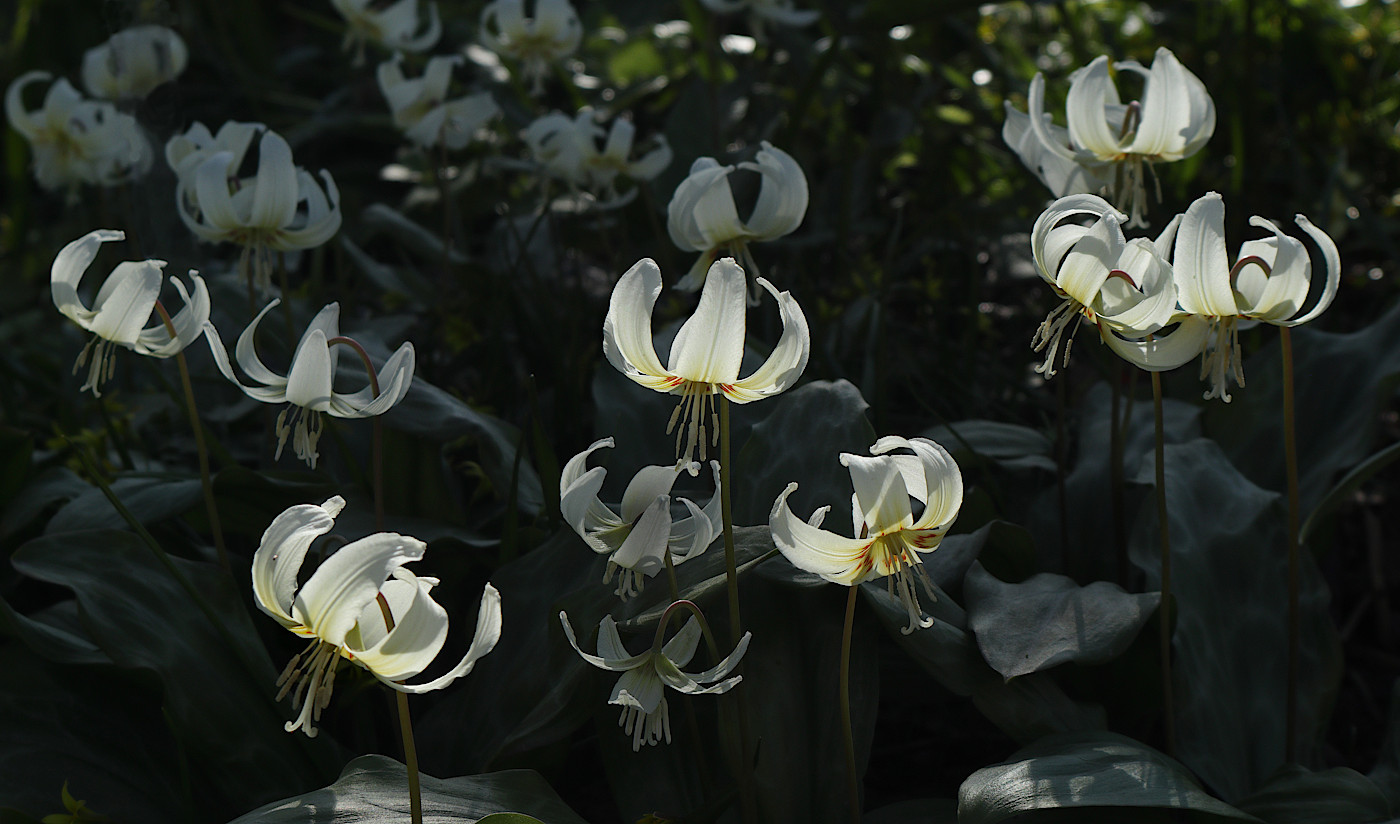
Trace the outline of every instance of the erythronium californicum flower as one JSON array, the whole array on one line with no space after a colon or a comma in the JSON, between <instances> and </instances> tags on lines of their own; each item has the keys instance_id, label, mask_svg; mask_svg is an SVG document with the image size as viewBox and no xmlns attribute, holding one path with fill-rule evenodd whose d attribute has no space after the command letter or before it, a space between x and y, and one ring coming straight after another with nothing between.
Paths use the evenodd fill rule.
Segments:
<instances>
[{"instance_id":1,"label":"erythronium californicum flower","mask_svg":"<svg viewBox=\"0 0 1400 824\"><path fill-rule=\"evenodd\" d=\"M820 17L820 12L815 10L799 10L794 7L793 0L701 0L701 4L713 12L724 14L748 10L749 28L757 39L764 40L764 23L774 23L785 26L800 27L810 25Z\"/></svg>"},{"instance_id":2,"label":"erythronium californicum flower","mask_svg":"<svg viewBox=\"0 0 1400 824\"><path fill-rule=\"evenodd\" d=\"M896 590L908 613L910 625L902 630L905 634L934 622L922 612L916 592L915 575L923 580L932 596L933 591L918 553L934 551L957 516L963 498L963 484L957 463L943 447L929 439L886 436L871 447L872 458L842 452L839 460L850 469L853 487L854 538L847 538L819 528L830 507L820 508L805 522L788 508L787 498L799 485L791 482L775 501L769 519L775 545L794 566L844 586L854 586L877 577L888 576L891 590ZM911 497L923 507L916 518L910 504ZM896 449L908 449L914 454L894 453Z\"/></svg>"},{"instance_id":3,"label":"erythronium californicum flower","mask_svg":"<svg viewBox=\"0 0 1400 824\"><path fill-rule=\"evenodd\" d=\"M1155 243L1141 238L1126 241L1120 225L1127 217L1096 195L1071 195L1055 201L1036 221L1031 236L1032 252L1040 275L1063 300L1040 325L1032 341L1033 351L1047 350L1044 362L1035 369L1049 378L1055 374L1055 360L1063 342L1062 364L1067 361L1075 329L1081 316L1095 324L1104 340L1137 339L1150 335L1169 323L1176 309L1177 291L1166 256L1178 221L1172 221ZM1089 227L1066 221L1085 216L1095 218Z\"/></svg>"},{"instance_id":4,"label":"erythronium californicum flower","mask_svg":"<svg viewBox=\"0 0 1400 824\"><path fill-rule=\"evenodd\" d=\"M481 92L451 100L446 99L453 68L465 61L461 56L437 56L430 58L420 78L406 78L402 70L402 56L396 53L392 59L380 64L377 71L378 86L388 102L395 124L418 147L427 148L440 144L452 150L464 148L489 120L500 113L500 109L489 92Z\"/></svg>"},{"instance_id":5,"label":"erythronium californicum flower","mask_svg":"<svg viewBox=\"0 0 1400 824\"><path fill-rule=\"evenodd\" d=\"M552 64L574 53L582 42L582 24L569 0L535 0L533 17L527 18L525 14L525 0L493 0L483 9L480 20L482 44L496 53L510 57L522 64L522 78L532 82L531 93L537 95L543 93L543 79Z\"/></svg>"},{"instance_id":6,"label":"erythronium californicum flower","mask_svg":"<svg viewBox=\"0 0 1400 824\"><path fill-rule=\"evenodd\" d=\"M342 46L343 51L354 49L353 65L363 65L365 57L365 44L372 41L387 50L417 53L431 49L437 42L443 30L436 3L427 2L428 16L426 22L420 18L419 0L399 0L382 9L371 8L375 0L331 0L331 4L346 21L347 29Z\"/></svg>"},{"instance_id":7,"label":"erythronium californicum flower","mask_svg":"<svg viewBox=\"0 0 1400 824\"><path fill-rule=\"evenodd\" d=\"M113 34L104 44L85 51L82 68L83 84L91 95L104 99L119 100L144 98L154 89L178 77L184 70L188 61L188 50L182 38L174 30L158 25L138 25Z\"/></svg>"},{"instance_id":8,"label":"erythronium californicum flower","mask_svg":"<svg viewBox=\"0 0 1400 824\"><path fill-rule=\"evenodd\" d=\"M561 611L559 616L568 640L584 660L601 669L622 673L610 696L609 703L623 707L618 724L632 737L634 752L644 744L651 745L671 740L668 705L664 692L666 686L686 694L719 694L727 692L743 680L741 675L726 678L737 666L747 649L752 634L746 632L732 652L713 667L701 673L689 673L679 670L693 658L702 634L698 621L693 616L663 647L659 643L640 655L629 655L622 643L615 620L606 615L599 624L598 655L587 654L581 649L565 612Z\"/></svg>"},{"instance_id":9,"label":"erythronium californicum flower","mask_svg":"<svg viewBox=\"0 0 1400 824\"><path fill-rule=\"evenodd\" d=\"M1014 108L1010 101L1005 101L1005 118L1002 135L1004 140L1017 154L1025 165L1057 198L1076 193L1098 193L1106 188L1108 181L1102 174L1105 169L1083 165L1077 160L1058 153L1043 141L1037 130L1032 129L1028 115ZM1044 125L1055 145L1070 146L1067 129L1052 123L1048 113L1043 115Z\"/></svg>"},{"instance_id":10,"label":"erythronium californicum flower","mask_svg":"<svg viewBox=\"0 0 1400 824\"><path fill-rule=\"evenodd\" d=\"M627 118L617 117L606 132L598 121L592 107L583 107L573 119L557 111L536 119L521 134L535 160L551 175L573 186L594 193L605 205L623 205L636 196L636 188L622 196L618 196L617 181L619 176L635 181L651 180L671 164L673 154L664 135L655 135L651 140L653 147L636 159L631 159L636 129ZM605 138L601 149L598 141Z\"/></svg>"},{"instance_id":11,"label":"erythronium californicum flower","mask_svg":"<svg viewBox=\"0 0 1400 824\"><path fill-rule=\"evenodd\" d=\"M1101 56L1071 75L1067 107L1068 130L1052 129L1044 110L1044 78L1038 73L1032 81L1029 96L1028 126L1040 141L1039 151L1018 151L1027 165L1039 172L1048 186L1055 180L1068 187L1105 181L1109 199L1132 214L1131 226L1142 226L1146 195L1142 166L1177 160L1194 155L1212 136L1216 119L1214 103L1203 83L1166 48L1158 48L1150 71L1134 61L1117 62L1116 68L1142 76L1144 82L1141 100L1122 104L1111 75L1108 58ZM1065 163L1081 164L1091 171L1080 177L1067 173ZM1055 191L1056 195L1085 192L1080 190ZM1059 161L1047 160L1051 154Z\"/></svg>"},{"instance_id":12,"label":"erythronium californicum flower","mask_svg":"<svg viewBox=\"0 0 1400 824\"><path fill-rule=\"evenodd\" d=\"M52 80L52 74L31 70L14 80L7 89L5 105L8 122L31 144L35 177L41 187L50 190L67 189L74 197L79 184L110 186L144 175L151 165L152 149L133 117L118 111L110 102L87 100L65 79L59 79L50 85L40 110L27 110L23 102L23 90L34 83Z\"/></svg>"},{"instance_id":13,"label":"erythronium californicum flower","mask_svg":"<svg viewBox=\"0 0 1400 824\"><path fill-rule=\"evenodd\" d=\"M704 510L686 498L678 498L689 513L687 517L672 520L670 492L681 472L698 473L699 463L643 467L632 479L622 497L620 518L597 497L607 473L602 466L585 470L588 456L598 449L615 445L612 437L600 439L567 462L560 476L560 507L564 519L596 553L610 555L603 581L607 585L615 573L620 574L616 594L625 599L643 590L646 577L654 577L665 565L668 552L675 566L704 552L722 530L719 465L711 460L716 492Z\"/></svg>"},{"instance_id":14,"label":"erythronium californicum flower","mask_svg":"<svg viewBox=\"0 0 1400 824\"><path fill-rule=\"evenodd\" d=\"M221 152L232 154L231 167L236 169L241 167L248 149L254 139L268 129L263 123L227 121L214 134L201 122L195 122L185 132L171 137L165 145L165 157L169 166L179 179L185 180L188 187L193 188L193 173L204 161Z\"/></svg>"},{"instance_id":15,"label":"erythronium californicum flower","mask_svg":"<svg viewBox=\"0 0 1400 824\"><path fill-rule=\"evenodd\" d=\"M604 323L604 352L609 362L629 379L655 391L676 394L682 398L667 430L677 429L677 452L685 435L684 463L689 464L697 443L703 459L706 447L706 420L711 420L711 438L719 434L713 406L716 393L740 405L781 393L796 382L806 365L811 347L806 317L788 291L779 293L767 280L758 277L757 282L777 300L783 325L782 336L763 365L746 378L739 378L745 338L745 273L731 257L718 260L711 267L694 314L680 328L671 347L668 365L663 367L652 342L651 313L661 290L661 275L656 263L647 257L630 268L615 286Z\"/></svg>"},{"instance_id":16,"label":"erythronium californicum flower","mask_svg":"<svg viewBox=\"0 0 1400 824\"><path fill-rule=\"evenodd\" d=\"M319 505L295 505L277 516L264 533L252 560L252 588L258 607L294 634L311 640L307 648L292 659L277 681L279 700L291 691L298 717L284 726L288 733L300 728L309 737L315 737L321 712L329 702L340 658L353 661L395 691L416 694L441 689L470 672L477 660L491 651L500 637L502 620L499 592L488 582L483 592L474 639L461 661L443 675L420 685L403 683L424 671L442 650L448 631L448 614L429 593L439 579L413 575L404 565L422 559L427 545L414 537L380 532L346 544L328 556L299 588L296 579L312 541L331 530L346 502L338 495ZM392 629L386 622L385 612L392 618Z\"/></svg>"},{"instance_id":17,"label":"erythronium californicum flower","mask_svg":"<svg viewBox=\"0 0 1400 824\"><path fill-rule=\"evenodd\" d=\"M236 345L236 358L244 373L259 385L245 386L235 376L225 348L215 327L206 321L204 328L216 364L224 376L251 398L266 403L289 404L277 417L276 430L278 441L275 458L279 458L290 433L296 455L314 469L319 456L316 447L323 428L322 412L341 418L365 418L383 414L402 400L411 385L415 364L415 350L411 342L403 343L364 388L352 393L334 391L334 377L342 344L360 347L338 333L339 305L334 302L324 307L313 319L297 346L287 376L278 375L264 365L255 351L254 336L261 319L281 301L273 300L253 320L240 336Z\"/></svg>"},{"instance_id":18,"label":"erythronium californicum flower","mask_svg":"<svg viewBox=\"0 0 1400 824\"><path fill-rule=\"evenodd\" d=\"M700 157L693 163L688 176L678 185L668 206L668 233L680 249L701 252L701 256L676 288L691 291L701 288L711 263L723 248L728 248L735 258L756 273L757 269L748 248L749 241L767 241L789 234L802 223L808 204L808 185L802 169L790 155L764 141L753 161L722 167L714 158ZM753 171L761 175L759 194L751 214L746 220L740 219L728 177L738 169Z\"/></svg>"},{"instance_id":19,"label":"erythronium californicum flower","mask_svg":"<svg viewBox=\"0 0 1400 824\"><path fill-rule=\"evenodd\" d=\"M99 398L101 383L112 376L115 367L114 346L121 346L143 355L166 359L175 355L202 335L210 312L209 294L202 278L190 272L195 286L193 299L180 279L170 278L184 306L170 318L176 332L173 338L163 319L157 316L153 325L142 328L153 316L162 284L162 268L167 264L161 260L129 261L118 264L100 287L90 310L77 294L77 287L87 268L95 258L102 243L124 239L124 232L98 229L66 245L55 258L51 272L51 289L53 301L60 312L94 335L79 355L74 368L75 373L90 361L88 376L80 391L90 390Z\"/></svg>"},{"instance_id":20,"label":"erythronium californicum flower","mask_svg":"<svg viewBox=\"0 0 1400 824\"><path fill-rule=\"evenodd\" d=\"M1172 262L1180 311L1171 319L1180 325L1165 335L1145 340L1106 339L1116 352L1142 368L1152 371L1170 370L1202 354L1201 377L1211 383L1203 397L1231 401L1227 383L1232 378L1239 387L1245 386L1237 329L1260 322L1289 327L1308 322L1326 310L1336 295L1340 276L1340 257L1332 239L1300 213L1294 221L1319 246L1328 276L1314 307L1302 314L1311 284L1311 261L1302 242L1283 233L1275 223L1253 215L1249 224L1269 231L1274 236L1244 242L1233 265L1225 247L1223 198L1213 191L1196 200L1178 220Z\"/></svg>"}]
</instances>

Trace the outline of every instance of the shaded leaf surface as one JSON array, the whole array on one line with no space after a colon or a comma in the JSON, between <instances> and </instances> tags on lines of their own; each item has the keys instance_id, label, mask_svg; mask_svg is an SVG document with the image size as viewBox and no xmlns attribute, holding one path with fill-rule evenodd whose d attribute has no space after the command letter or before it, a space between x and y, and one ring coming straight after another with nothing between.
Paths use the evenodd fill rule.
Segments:
<instances>
[{"instance_id":1,"label":"shaded leaf surface","mask_svg":"<svg viewBox=\"0 0 1400 824\"><path fill-rule=\"evenodd\" d=\"M1388 820L1391 816L1390 804L1376 784L1358 772L1342 767L1314 772L1292 765L1284 768L1256 792L1238 803L1239 808L1273 824L1363 824Z\"/></svg>"}]
</instances>

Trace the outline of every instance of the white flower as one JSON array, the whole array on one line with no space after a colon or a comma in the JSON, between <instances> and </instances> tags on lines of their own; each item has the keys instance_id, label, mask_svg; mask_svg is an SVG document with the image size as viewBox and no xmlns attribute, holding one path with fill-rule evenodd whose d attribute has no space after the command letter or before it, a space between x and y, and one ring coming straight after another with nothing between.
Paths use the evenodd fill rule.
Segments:
<instances>
[{"instance_id":1,"label":"white flower","mask_svg":"<svg viewBox=\"0 0 1400 824\"><path fill-rule=\"evenodd\" d=\"M489 92L481 92L451 100L446 99L453 68L464 62L461 56L437 56L430 58L421 77L410 80L404 76L401 65L403 57L396 53L392 59L380 64L377 71L378 86L388 102L396 126L416 145L427 148L441 143L450 149L460 149L466 146L487 121L499 114L500 110Z\"/></svg>"},{"instance_id":2,"label":"white flower","mask_svg":"<svg viewBox=\"0 0 1400 824\"><path fill-rule=\"evenodd\" d=\"M781 393L795 383L805 368L811 348L806 316L788 291L779 293L765 278L756 281L778 301L784 331L765 363L748 377L739 378L745 338L745 272L729 257L713 263L694 313L682 326L673 341L667 366L662 366L652 341L651 313L661 290L661 275L654 261L648 258L632 266L615 285L604 324L604 353L610 363L632 381L656 391L683 396L667 432L681 424L677 436L678 453L682 434L686 435L685 463L690 463L695 445L700 444L702 458L705 453L706 418L713 418L714 395L720 393L733 402L743 404ZM717 439L719 427L716 422L709 431Z\"/></svg>"},{"instance_id":3,"label":"white flower","mask_svg":"<svg viewBox=\"0 0 1400 824\"><path fill-rule=\"evenodd\" d=\"M102 243L124 239L124 232L98 229L66 245L57 255L51 268L51 289L53 301L60 312L94 335L81 352L74 367L75 373L91 359L88 376L80 391L90 389L100 398L100 384L112 375L114 368L114 346L121 346L141 354L159 358L173 357L202 334L210 312L209 296L204 280L191 272L194 288L193 299L180 279L170 278L184 305L171 319L175 332L173 338L163 320L158 317L153 325L143 328L152 315L161 290L163 260L129 261L118 264L100 287L90 310L79 297L77 287L87 268L95 258Z\"/></svg>"},{"instance_id":4,"label":"white flower","mask_svg":"<svg viewBox=\"0 0 1400 824\"><path fill-rule=\"evenodd\" d=\"M734 650L711 669L693 674L679 670L693 658L701 636L701 628L693 616L672 639L659 649L653 648L639 655L629 655L623 645L614 618L606 615L599 624L598 656L581 651L565 612L561 611L559 616L568 640L584 660L601 669L623 673L612 692L608 703L623 707L618 724L633 738L633 751L638 751L642 744L653 745L663 740L671 741L668 707L664 692L666 686L686 694L723 694L742 681L742 675L724 679L739 664L750 642L751 633L745 633Z\"/></svg>"},{"instance_id":5,"label":"white flower","mask_svg":"<svg viewBox=\"0 0 1400 824\"><path fill-rule=\"evenodd\" d=\"M415 350L410 342L403 343L364 388L352 393L335 391L333 385L340 349L337 344L353 345L351 340L341 337L338 329L339 303L328 304L315 316L297 346L287 376L278 375L264 365L255 351L254 335L261 319L281 301L273 300L253 320L240 336L236 346L236 357L243 372L259 385L245 386L235 376L225 348L213 324L205 322L204 329L217 366L224 375L250 397L264 403L289 404L278 416L276 427L278 442L275 458L279 458L289 434L294 433L293 444L296 455L314 469L319 456L316 447L323 427L321 412L340 418L364 418L383 414L402 400L411 385L415 364Z\"/></svg>"},{"instance_id":6,"label":"white flower","mask_svg":"<svg viewBox=\"0 0 1400 824\"><path fill-rule=\"evenodd\" d=\"M346 544L331 554L299 588L296 579L312 541L332 528L346 501L337 495L321 505L295 505L277 516L264 533L252 560L252 588L258 607L296 635L310 639L308 647L291 661L278 679L278 701L290 691L299 716L285 725L288 732L301 728L309 738L318 735L314 726L331 696L335 672L341 657L356 663L392 689L412 695L443 688L471 671L476 661L494 648L501 634L500 593L489 583L484 587L474 639L461 661L443 676L415 686L403 682L425 670L442 650L448 631L448 614L429 594L439 579L416 576L402 565L422 559L427 545L418 539L394 533L377 533ZM392 629L386 624L385 610L392 619Z\"/></svg>"},{"instance_id":7,"label":"white flower","mask_svg":"<svg viewBox=\"0 0 1400 824\"><path fill-rule=\"evenodd\" d=\"M93 97L115 100L144 98L155 88L178 77L184 70L188 61L188 50L182 38L174 30L158 25L141 25L128 28L114 34L103 44L88 50L84 54L82 72L84 86Z\"/></svg>"},{"instance_id":8,"label":"white flower","mask_svg":"<svg viewBox=\"0 0 1400 824\"><path fill-rule=\"evenodd\" d=\"M714 158L701 157L694 162L687 177L678 185L668 206L668 231L674 243L683 250L703 252L701 256L676 288L691 291L701 288L711 263L724 246L749 269L757 270L747 246L750 240L767 241L789 234L802 223L808 204L808 185L802 169L790 155L764 141L753 161L722 167ZM728 178L738 168L761 174L760 192L752 212L746 220L740 220Z\"/></svg>"},{"instance_id":9,"label":"white flower","mask_svg":"<svg viewBox=\"0 0 1400 824\"><path fill-rule=\"evenodd\" d=\"M230 168L237 169L241 167L245 156L254 139L267 130L265 124L253 122L226 121L215 135L201 122L194 122L185 133L170 137L165 146L165 156L169 166L181 180L190 178L186 185L193 189L193 173L204 161L221 152L232 154Z\"/></svg>"},{"instance_id":10,"label":"white flower","mask_svg":"<svg viewBox=\"0 0 1400 824\"><path fill-rule=\"evenodd\" d=\"M52 74L31 70L13 81L8 88L5 101L6 115L12 127L27 139L33 151L35 176L40 186L48 190L74 189L81 183L110 186L139 177L149 169L152 157L151 147L134 119L107 102L87 100L64 78L52 83L39 110L26 110L22 98L24 89L34 83L52 80Z\"/></svg>"},{"instance_id":11,"label":"white flower","mask_svg":"<svg viewBox=\"0 0 1400 824\"><path fill-rule=\"evenodd\" d=\"M800 27L810 25L820 17L820 11L795 9L793 0L701 0L701 4L711 11L718 13L731 13L748 9L749 26L755 37L761 41L764 37L764 23L769 22L787 26Z\"/></svg>"},{"instance_id":12,"label":"white flower","mask_svg":"<svg viewBox=\"0 0 1400 824\"><path fill-rule=\"evenodd\" d=\"M805 522L788 508L787 498L799 485L791 482L774 502L770 515L770 525L775 545L794 566L846 587L879 577L890 576L889 586L897 591L908 612L910 624L903 632L932 625L932 619L923 614L915 590L916 573L933 592L918 553L934 551L957 516L964 494L959 467L945 448L928 439L885 436L870 448L872 458L842 452L840 462L850 470L854 492L852 500L855 538L846 538L819 528L830 507L819 509ZM915 519L910 506L911 497L922 505L922 512ZM913 454L890 454L896 449L909 449Z\"/></svg>"},{"instance_id":13,"label":"white flower","mask_svg":"<svg viewBox=\"0 0 1400 824\"><path fill-rule=\"evenodd\" d=\"M1107 186L1108 180L1101 175L1103 169L1085 165L1056 151L1043 141L1037 130L1031 128L1029 116L1013 107L1010 101L1005 101L1005 118L1002 135L1004 140L1017 154L1023 163L1057 198L1076 193L1098 193ZM1069 146L1068 130L1052 123L1047 112L1043 125L1055 145Z\"/></svg>"},{"instance_id":14,"label":"white flower","mask_svg":"<svg viewBox=\"0 0 1400 824\"><path fill-rule=\"evenodd\" d=\"M563 517L595 552L610 556L602 583L609 583L614 573L621 570L616 594L624 599L643 590L646 577L654 577L665 565L668 552L676 566L702 553L722 531L719 463L711 461L716 491L704 511L687 498L678 498L690 515L673 521L670 507L672 486L682 472L698 473L699 463L643 467L630 481L622 497L620 517L597 498L607 471L600 466L584 471L589 455L600 448L614 446L612 437L598 440L566 463L560 477L560 506Z\"/></svg>"},{"instance_id":15,"label":"white flower","mask_svg":"<svg viewBox=\"0 0 1400 824\"><path fill-rule=\"evenodd\" d=\"M439 39L442 29L436 3L428 3L428 18L426 22L420 20L418 0L400 0L381 10L370 8L374 0L331 0L332 5L348 24L342 47L343 51L355 50L354 65L363 65L365 54L365 43L371 41L390 51L423 52L433 47Z\"/></svg>"},{"instance_id":16,"label":"white flower","mask_svg":"<svg viewBox=\"0 0 1400 824\"><path fill-rule=\"evenodd\" d=\"M522 63L524 79L532 81L532 93L537 95L543 93L543 79L552 64L574 53L582 41L582 27L578 16L569 0L535 0L533 18L525 17L525 0L494 0L483 9L480 19L482 44L493 51Z\"/></svg>"},{"instance_id":17,"label":"white flower","mask_svg":"<svg viewBox=\"0 0 1400 824\"><path fill-rule=\"evenodd\" d=\"M652 137L653 148L635 159L631 159L636 129L628 119L616 117L607 131L598 123L592 107L583 107L573 119L557 111L536 119L521 134L535 160L550 174L574 187L586 189L611 205L621 205L636 196L635 188L620 198L617 192L617 178L621 176L636 181L650 180L670 165L673 155L664 134ZM605 140L600 149L599 139Z\"/></svg>"}]
</instances>

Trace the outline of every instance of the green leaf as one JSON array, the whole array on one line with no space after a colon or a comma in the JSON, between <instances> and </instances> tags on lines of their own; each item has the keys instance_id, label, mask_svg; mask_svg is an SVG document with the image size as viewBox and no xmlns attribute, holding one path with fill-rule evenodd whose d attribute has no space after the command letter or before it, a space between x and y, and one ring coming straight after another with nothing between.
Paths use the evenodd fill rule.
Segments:
<instances>
[{"instance_id":1,"label":"green leaf","mask_svg":"<svg viewBox=\"0 0 1400 824\"><path fill-rule=\"evenodd\" d=\"M958 824L957 807L955 801L944 799L922 799L895 803L864 814L861 819L861 824Z\"/></svg>"},{"instance_id":2,"label":"green leaf","mask_svg":"<svg viewBox=\"0 0 1400 824\"><path fill-rule=\"evenodd\" d=\"M1044 434L1031 428L1008 423L986 420L967 420L932 428L921 435L944 445L958 460L966 460L966 456L971 454L991 459L1010 469L1041 469L1054 472L1056 465L1051 455L1053 444Z\"/></svg>"},{"instance_id":3,"label":"green leaf","mask_svg":"<svg viewBox=\"0 0 1400 824\"><path fill-rule=\"evenodd\" d=\"M1239 808L1272 824L1362 824L1389 820L1391 815L1390 803L1375 783L1356 771L1341 766L1314 773L1296 764L1284 768L1249 797L1238 802Z\"/></svg>"},{"instance_id":4,"label":"green leaf","mask_svg":"<svg viewBox=\"0 0 1400 824\"><path fill-rule=\"evenodd\" d=\"M112 489L141 524L147 525L179 515L199 505L203 499L200 480L163 475L153 475L132 473L116 478L111 484ZM105 528L123 528L128 524L114 508L100 489L91 487L61 507L46 526L46 535Z\"/></svg>"},{"instance_id":5,"label":"green leaf","mask_svg":"<svg viewBox=\"0 0 1400 824\"><path fill-rule=\"evenodd\" d=\"M1049 736L1014 754L1007 762L979 770L964 781L959 791L959 824L992 824L1032 811L1059 809L1114 808L1115 820L1146 821L1144 808L1193 811L1211 818L1251 821L1258 820L1207 794L1181 764L1142 743L1115 733L1100 731Z\"/></svg>"},{"instance_id":6,"label":"green leaf","mask_svg":"<svg viewBox=\"0 0 1400 824\"><path fill-rule=\"evenodd\" d=\"M1400 458L1400 443L1396 443L1371 456L1355 467L1343 478L1332 487L1307 517L1300 530L1299 543L1306 544L1309 536L1321 518L1329 514L1344 502L1351 499L1355 492L1374 475Z\"/></svg>"}]
</instances>

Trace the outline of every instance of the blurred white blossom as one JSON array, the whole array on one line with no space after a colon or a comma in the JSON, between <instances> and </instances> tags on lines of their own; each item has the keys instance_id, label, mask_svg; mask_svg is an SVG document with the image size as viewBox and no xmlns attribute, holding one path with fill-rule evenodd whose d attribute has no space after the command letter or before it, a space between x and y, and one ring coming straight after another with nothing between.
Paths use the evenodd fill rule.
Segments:
<instances>
[{"instance_id":1,"label":"blurred white blossom","mask_svg":"<svg viewBox=\"0 0 1400 824\"><path fill-rule=\"evenodd\" d=\"M420 17L419 0L399 0L381 11L371 7L375 0L331 0L332 5L347 22L347 30L341 48L346 51L354 50L353 62L356 66L363 65L365 58L365 44L370 41L389 51L422 52L434 47L441 34L442 28L436 3L427 3L428 15L426 21Z\"/></svg>"},{"instance_id":2,"label":"blurred white blossom","mask_svg":"<svg viewBox=\"0 0 1400 824\"><path fill-rule=\"evenodd\" d=\"M157 87L178 77L184 70L188 61L188 50L180 35L167 27L156 25L138 25L113 34L104 44L85 51L82 68L83 84L93 97L116 100L144 98Z\"/></svg>"},{"instance_id":3,"label":"blurred white blossom","mask_svg":"<svg viewBox=\"0 0 1400 824\"><path fill-rule=\"evenodd\" d=\"M532 93L537 95L543 93L543 79L552 64L574 53L582 42L582 24L569 0L535 0L534 17L525 16L525 0L493 0L483 9L480 20L482 44L499 54L512 58L521 64L523 79L531 82Z\"/></svg>"},{"instance_id":4,"label":"blurred white blossom","mask_svg":"<svg viewBox=\"0 0 1400 824\"><path fill-rule=\"evenodd\" d=\"M650 138L651 148L634 158L635 126L626 118L616 117L609 130L604 130L591 107L583 107L573 119L557 111L534 120L521 134L532 156L549 174L573 187L594 194L603 204L618 205L630 201L636 194L635 188L619 196L617 182L620 177L636 182L651 180L671 164L673 155L665 136L659 134Z\"/></svg>"},{"instance_id":5,"label":"blurred white blossom","mask_svg":"<svg viewBox=\"0 0 1400 824\"><path fill-rule=\"evenodd\" d=\"M65 79L59 79L50 85L41 108L28 110L23 103L24 90L33 83L50 81L53 75L40 71L30 71L17 78L8 87L5 101L6 115L12 127L27 139L32 148L34 173L39 185L48 190L66 189L73 194L81 183L110 186L143 176L150 167L153 153L150 145L134 118L117 110L110 102L87 100Z\"/></svg>"},{"instance_id":6,"label":"blurred white blossom","mask_svg":"<svg viewBox=\"0 0 1400 824\"><path fill-rule=\"evenodd\" d=\"M408 79L402 71L402 56L396 53L393 58L380 64L377 71L378 84L388 103L396 126L416 145L425 148L441 144L452 150L464 148L487 122L501 111L489 92L480 92L451 100L446 99L453 68L462 64L464 60L461 56L437 56L430 58L421 77Z\"/></svg>"}]
</instances>

